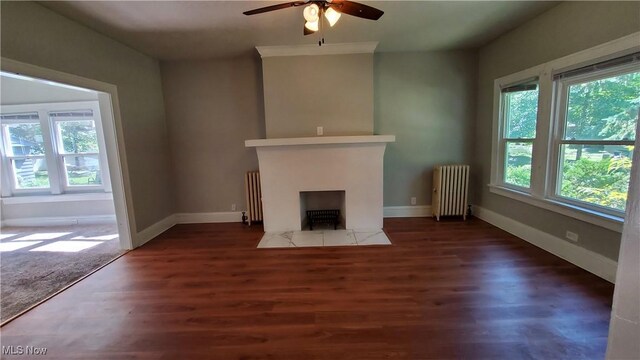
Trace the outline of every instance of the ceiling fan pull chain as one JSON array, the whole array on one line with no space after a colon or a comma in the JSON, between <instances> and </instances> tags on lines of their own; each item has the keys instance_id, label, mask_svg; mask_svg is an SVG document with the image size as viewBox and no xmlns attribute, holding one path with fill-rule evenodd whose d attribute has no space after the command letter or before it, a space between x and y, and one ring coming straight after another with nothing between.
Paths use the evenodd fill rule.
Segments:
<instances>
[{"instance_id":1,"label":"ceiling fan pull chain","mask_svg":"<svg viewBox=\"0 0 640 360\"><path fill-rule=\"evenodd\" d=\"M324 8L322 7L321 6L320 10L318 22L319 22L319 29L318 33L319 37L318 45L321 46L322 46L323 40L323 20Z\"/></svg>"}]
</instances>

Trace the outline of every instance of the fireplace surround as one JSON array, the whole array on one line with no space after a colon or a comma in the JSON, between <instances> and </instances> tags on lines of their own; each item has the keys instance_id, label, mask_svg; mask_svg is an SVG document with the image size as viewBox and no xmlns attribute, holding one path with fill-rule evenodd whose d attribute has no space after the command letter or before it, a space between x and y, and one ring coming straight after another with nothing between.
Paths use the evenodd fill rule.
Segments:
<instances>
[{"instance_id":1,"label":"fireplace surround","mask_svg":"<svg viewBox=\"0 0 640 360\"><path fill-rule=\"evenodd\" d=\"M395 141L395 135L366 135L364 136L339 136L249 140L245 141L245 147L256 147L260 169L265 232L302 231L302 218L300 206L300 193L312 191L332 191L338 189L345 190L345 207L344 216L346 229L381 229L383 225L383 160L386 143Z\"/></svg>"}]
</instances>

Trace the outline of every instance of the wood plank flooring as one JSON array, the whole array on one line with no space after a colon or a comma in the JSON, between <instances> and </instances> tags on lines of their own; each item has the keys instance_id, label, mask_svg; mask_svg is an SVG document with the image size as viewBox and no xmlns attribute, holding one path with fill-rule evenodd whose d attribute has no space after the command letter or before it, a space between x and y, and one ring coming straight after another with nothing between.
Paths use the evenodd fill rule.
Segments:
<instances>
[{"instance_id":1,"label":"wood plank flooring","mask_svg":"<svg viewBox=\"0 0 640 360\"><path fill-rule=\"evenodd\" d=\"M260 227L245 228L240 224L178 225L141 248L131 252L66 291L0 329L2 345L47 347L47 359L463 359L602 359L605 352L613 285L480 220L436 222L430 219L385 219L385 228L393 246L255 249L263 233Z\"/></svg>"}]
</instances>

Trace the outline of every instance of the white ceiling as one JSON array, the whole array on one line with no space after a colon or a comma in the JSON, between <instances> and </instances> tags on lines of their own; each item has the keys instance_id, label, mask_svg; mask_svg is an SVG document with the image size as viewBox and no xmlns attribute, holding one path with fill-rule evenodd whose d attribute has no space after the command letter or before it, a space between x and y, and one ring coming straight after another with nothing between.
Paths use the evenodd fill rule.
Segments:
<instances>
[{"instance_id":1,"label":"white ceiling","mask_svg":"<svg viewBox=\"0 0 640 360\"><path fill-rule=\"evenodd\" d=\"M292 45L317 43L317 36L303 36L302 7L291 8L250 16L242 15L243 11L286 1L265 1L254 1L81 1L41 2L47 7L147 54L163 60L228 57L237 56L255 51L253 47L261 45ZM378 8L386 12L379 21L371 21L343 15L337 25L325 32L326 42L336 43L349 42L379 41L378 51L386 52L401 51L444 50L478 47L557 4L556 2L524 1L362 1L367 4Z\"/></svg>"}]
</instances>

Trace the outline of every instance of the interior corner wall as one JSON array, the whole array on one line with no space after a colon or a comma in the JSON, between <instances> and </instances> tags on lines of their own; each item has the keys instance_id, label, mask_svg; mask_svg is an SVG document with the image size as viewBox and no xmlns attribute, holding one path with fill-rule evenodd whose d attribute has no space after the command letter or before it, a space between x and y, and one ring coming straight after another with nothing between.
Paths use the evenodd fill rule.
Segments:
<instances>
[{"instance_id":1,"label":"interior corner wall","mask_svg":"<svg viewBox=\"0 0 640 360\"><path fill-rule=\"evenodd\" d=\"M373 128L373 54L354 54L307 56L285 56L267 57L262 60L266 133L266 138L308 137L317 135L317 127L322 125L325 136L340 135L372 135Z\"/></svg>"},{"instance_id":2,"label":"interior corner wall","mask_svg":"<svg viewBox=\"0 0 640 360\"><path fill-rule=\"evenodd\" d=\"M493 83L495 79L510 74L640 31L640 2L610 2L564 2L522 25L481 48L479 53L477 119L475 130L475 153L473 187L471 194L473 203L560 238L564 239L566 230L578 233L580 238L578 245L615 260L618 256L621 234L591 224L491 193L487 185L490 181L493 110Z\"/></svg>"},{"instance_id":3,"label":"interior corner wall","mask_svg":"<svg viewBox=\"0 0 640 360\"><path fill-rule=\"evenodd\" d=\"M117 85L136 226L138 232L163 219L173 213L172 181L170 175L169 145L164 108L160 70L158 61L62 16L36 3L30 2L10 2L2 1L1 5L1 52L3 57L112 84Z\"/></svg>"},{"instance_id":4,"label":"interior corner wall","mask_svg":"<svg viewBox=\"0 0 640 360\"><path fill-rule=\"evenodd\" d=\"M238 211L245 209L244 177L246 172L259 169L255 148L244 147L244 140L265 138L261 64L257 55L239 58L214 60L162 62L161 66L166 108L170 134L173 173L175 181L176 211L180 213L229 212L232 204L236 204Z\"/></svg>"},{"instance_id":5,"label":"interior corner wall","mask_svg":"<svg viewBox=\"0 0 640 360\"><path fill-rule=\"evenodd\" d=\"M377 53L374 59L374 130L376 134L391 134L396 136L396 141L387 145L384 163L384 206L410 206L411 197L416 197L416 205L431 205L432 173L434 165L468 163L472 161L473 127L475 115L477 57L475 51L443 51L431 52Z\"/></svg>"}]
</instances>

